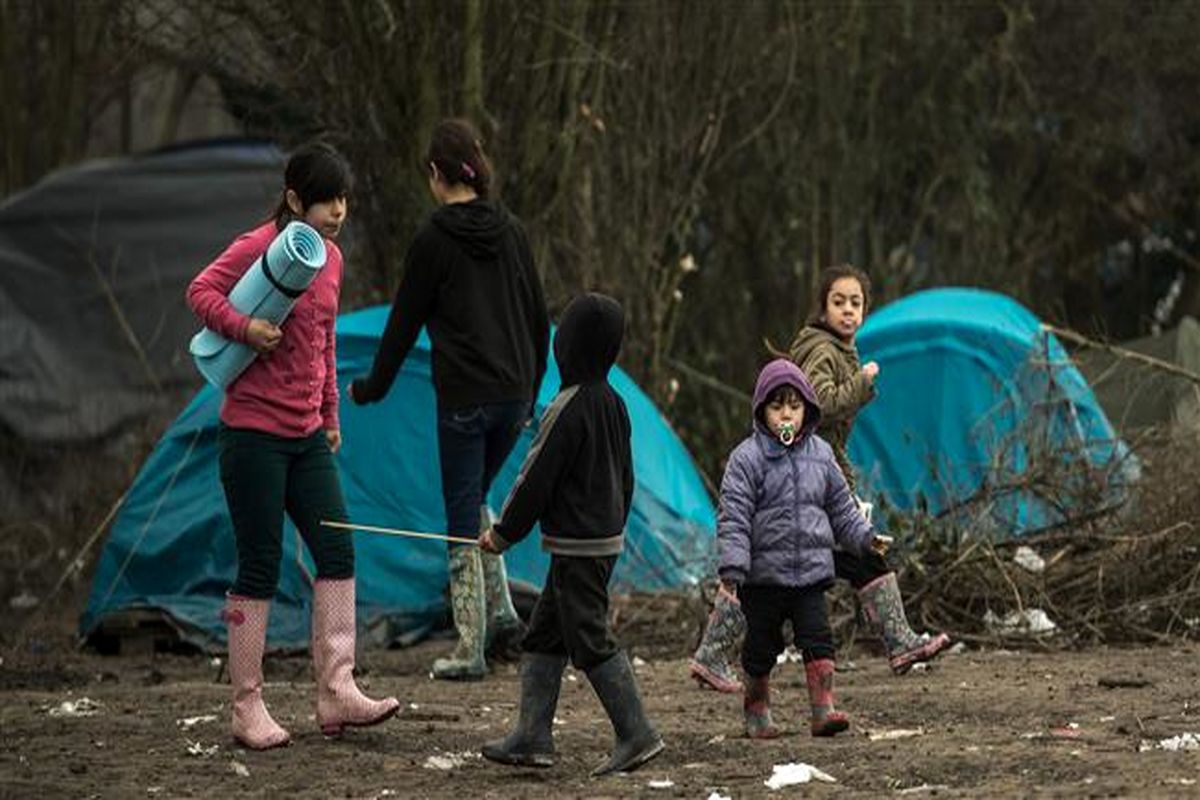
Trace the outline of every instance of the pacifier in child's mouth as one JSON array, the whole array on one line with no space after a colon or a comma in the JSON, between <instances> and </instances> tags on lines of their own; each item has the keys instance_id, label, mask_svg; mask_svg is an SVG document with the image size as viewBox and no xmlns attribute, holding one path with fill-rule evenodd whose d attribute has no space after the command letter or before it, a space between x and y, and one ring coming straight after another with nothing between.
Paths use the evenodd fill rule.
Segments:
<instances>
[{"instance_id":1,"label":"pacifier in child's mouth","mask_svg":"<svg viewBox=\"0 0 1200 800\"><path fill-rule=\"evenodd\" d=\"M796 434L794 427L791 423L783 423L780 427L778 433L778 437L781 443L785 446L789 446L794 442Z\"/></svg>"}]
</instances>

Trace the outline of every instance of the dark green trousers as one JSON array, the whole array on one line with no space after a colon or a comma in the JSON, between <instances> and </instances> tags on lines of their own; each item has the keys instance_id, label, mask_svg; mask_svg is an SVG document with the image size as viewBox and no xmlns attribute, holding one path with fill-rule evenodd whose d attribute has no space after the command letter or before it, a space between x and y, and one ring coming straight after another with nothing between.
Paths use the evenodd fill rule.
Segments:
<instances>
[{"instance_id":1,"label":"dark green trousers","mask_svg":"<svg viewBox=\"0 0 1200 800\"><path fill-rule=\"evenodd\" d=\"M277 587L282 556L282 538L285 511L295 525L314 559L319 579L345 579L354 575L353 541L350 533L320 526L322 520L343 521L348 518L334 459L321 429L306 438L285 438L254 430L230 428L222 425L218 434L221 479L235 533L238 555L238 574L231 593L255 599L272 599Z\"/></svg>"}]
</instances>

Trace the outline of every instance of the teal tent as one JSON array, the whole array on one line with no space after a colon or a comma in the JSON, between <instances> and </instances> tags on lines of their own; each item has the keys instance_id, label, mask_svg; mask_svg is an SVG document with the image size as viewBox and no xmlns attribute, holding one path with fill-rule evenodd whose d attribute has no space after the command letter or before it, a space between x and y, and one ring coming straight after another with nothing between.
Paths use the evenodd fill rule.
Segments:
<instances>
[{"instance_id":1,"label":"teal tent","mask_svg":"<svg viewBox=\"0 0 1200 800\"><path fill-rule=\"evenodd\" d=\"M934 515L961 514L989 523L996 535L1020 535L1043 529L1076 515L1117 506L1124 501L1127 485L1139 475L1138 463L1111 426L1089 386L1058 341L1031 312L1006 295L974 289L948 288L918 292L883 307L868 318L857 339L862 360L879 362L878 397L858 416L850 444L850 455L864 479L864 494L900 510L920 508Z\"/></svg>"},{"instance_id":2,"label":"teal tent","mask_svg":"<svg viewBox=\"0 0 1200 800\"><path fill-rule=\"evenodd\" d=\"M101 556L80 628L84 637L103 630L106 619L121 611L141 609L160 611L185 639L207 649L220 647L225 634L218 614L237 567L234 540L218 477L216 439L220 393L206 385L170 426L134 481ZM352 519L358 523L429 532L445 530L437 456L435 400L431 379L429 341L423 332L384 402L360 408L343 399L340 410L344 444L338 458L342 482ZM715 528L715 512L690 455L655 406L622 371L614 370L609 380L626 401L632 422L636 484L625 549L615 569L614 584L618 589L655 590L690 586L705 576ZM370 641L380 645L416 640L445 616L446 559L444 542L354 532L359 612ZM290 522L286 529L281 581L270 618L269 643L275 649L297 649L307 647L311 565ZM338 365L341 384L368 371L389 311L384 306L342 316L338 322ZM540 588L549 561L536 532L506 555L510 578ZM530 427L503 468L487 501L498 511L534 436ZM559 378L552 359L538 401L543 408L558 390Z\"/></svg>"}]
</instances>

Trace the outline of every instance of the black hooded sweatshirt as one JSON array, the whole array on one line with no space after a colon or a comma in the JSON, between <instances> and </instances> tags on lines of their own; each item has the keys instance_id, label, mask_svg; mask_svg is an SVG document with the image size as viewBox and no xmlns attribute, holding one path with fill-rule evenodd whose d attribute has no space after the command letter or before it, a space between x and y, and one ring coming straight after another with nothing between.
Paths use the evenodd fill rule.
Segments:
<instances>
[{"instance_id":1,"label":"black hooded sweatshirt","mask_svg":"<svg viewBox=\"0 0 1200 800\"><path fill-rule=\"evenodd\" d=\"M587 294L574 299L565 311L554 340L554 355L562 379L560 390L543 414L537 434L492 533L501 550L521 541L540 520L543 549L557 555L595 557L620 554L634 486L629 415L623 401L606 380L620 350L625 317L619 302L601 294Z\"/></svg>"},{"instance_id":2,"label":"black hooded sweatshirt","mask_svg":"<svg viewBox=\"0 0 1200 800\"><path fill-rule=\"evenodd\" d=\"M359 403L372 403L385 397L423 325L427 325L432 343L432 372L439 408L450 410L488 403L535 400L544 373L549 340L549 319L527 238L518 221L501 206L480 199L441 206L421 229L407 252L404 272L370 374L353 382L353 397Z\"/></svg>"}]
</instances>

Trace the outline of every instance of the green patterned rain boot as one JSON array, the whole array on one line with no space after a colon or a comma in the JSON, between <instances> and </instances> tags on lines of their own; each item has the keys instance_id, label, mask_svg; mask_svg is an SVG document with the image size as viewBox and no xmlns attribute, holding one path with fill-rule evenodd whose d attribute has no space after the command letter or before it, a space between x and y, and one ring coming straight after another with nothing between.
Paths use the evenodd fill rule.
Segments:
<instances>
[{"instance_id":1,"label":"green patterned rain boot","mask_svg":"<svg viewBox=\"0 0 1200 800\"><path fill-rule=\"evenodd\" d=\"M433 678L453 680L478 680L485 677L487 670L484 654L486 608L483 573L479 549L473 546L461 546L450 549L449 557L450 591L453 619L459 638L457 645L449 657L436 659L432 668Z\"/></svg>"},{"instance_id":2,"label":"green patterned rain boot","mask_svg":"<svg viewBox=\"0 0 1200 800\"><path fill-rule=\"evenodd\" d=\"M521 642L527 629L517 613L512 600L503 556L480 551L483 573L487 611L485 643L485 652L488 658L511 661L519 659L521 654ZM492 521L489 509L484 505L481 510L481 531L489 529Z\"/></svg>"},{"instance_id":3,"label":"green patterned rain boot","mask_svg":"<svg viewBox=\"0 0 1200 800\"><path fill-rule=\"evenodd\" d=\"M858 593L865 617L885 643L891 669L897 674L904 674L916 663L930 660L950 644L950 639L944 632L933 635L919 635L911 629L906 616L895 573L888 572L862 587Z\"/></svg>"},{"instance_id":4,"label":"green patterned rain boot","mask_svg":"<svg viewBox=\"0 0 1200 800\"><path fill-rule=\"evenodd\" d=\"M706 686L724 693L737 693L744 690L736 670L729 661L729 655L735 648L737 641L745 632L745 620L737 598L722 588L718 592L699 646L689 664L689 673L702 687Z\"/></svg>"}]
</instances>

